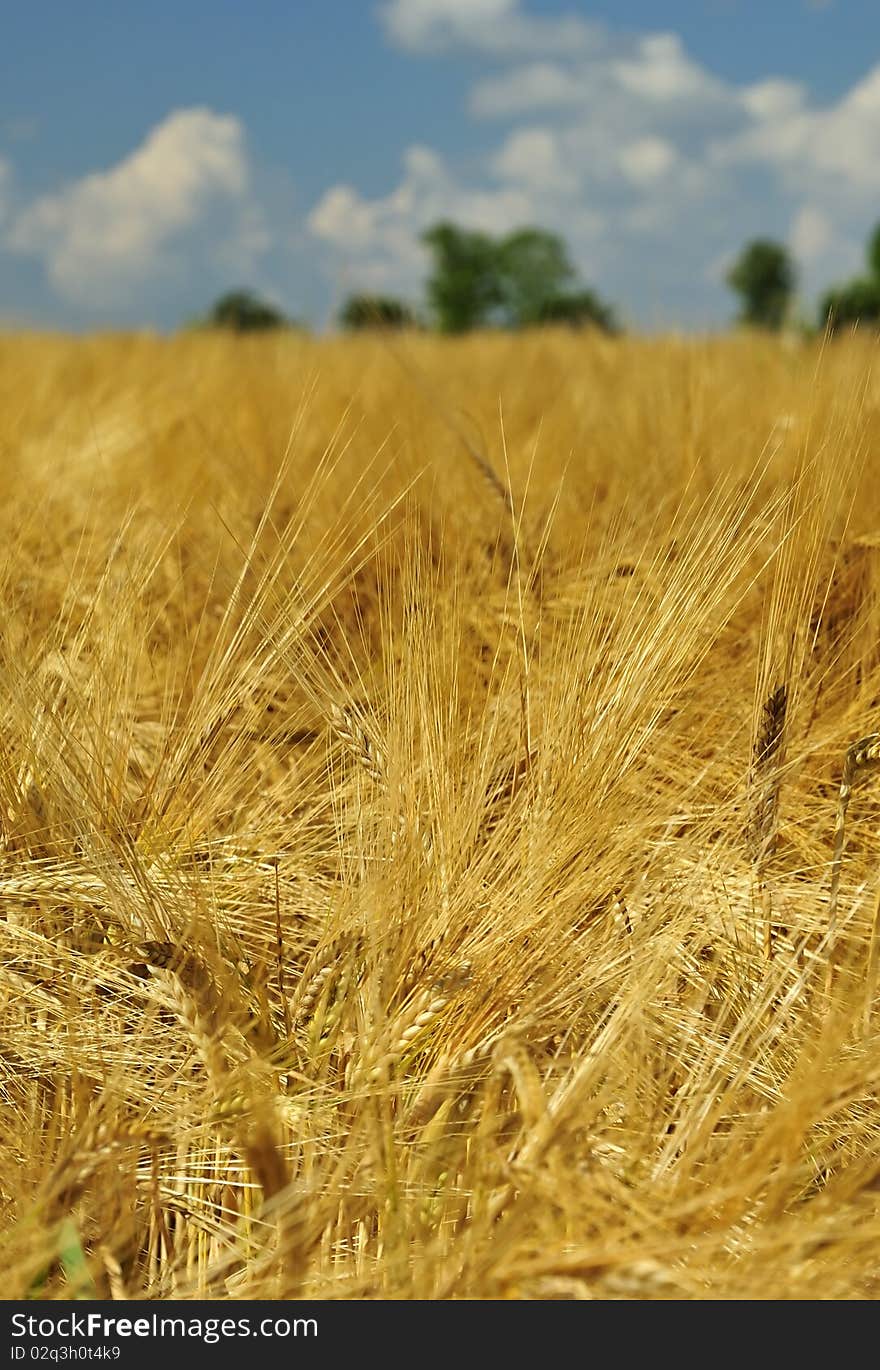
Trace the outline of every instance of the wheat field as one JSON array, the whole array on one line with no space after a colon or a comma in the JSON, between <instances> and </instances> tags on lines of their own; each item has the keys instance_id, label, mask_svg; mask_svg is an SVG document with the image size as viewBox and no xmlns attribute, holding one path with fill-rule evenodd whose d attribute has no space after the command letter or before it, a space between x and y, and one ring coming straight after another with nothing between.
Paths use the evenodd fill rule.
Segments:
<instances>
[{"instance_id":1,"label":"wheat field","mask_svg":"<svg viewBox=\"0 0 880 1370\"><path fill-rule=\"evenodd\" d=\"M880 1018L878 1002L880 639L880 366L876 345L859 338L824 346L756 337L612 340L553 332L458 339L180 336L1 337L0 776L0 1276L6 1298L672 1299L876 1298L880 1292Z\"/></svg>"}]
</instances>

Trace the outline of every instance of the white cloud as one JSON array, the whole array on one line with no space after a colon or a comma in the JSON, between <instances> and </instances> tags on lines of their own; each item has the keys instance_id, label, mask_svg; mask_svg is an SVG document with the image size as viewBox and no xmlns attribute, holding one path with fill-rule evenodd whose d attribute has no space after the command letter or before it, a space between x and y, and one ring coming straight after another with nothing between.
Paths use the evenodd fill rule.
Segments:
<instances>
[{"instance_id":1,"label":"white cloud","mask_svg":"<svg viewBox=\"0 0 880 1370\"><path fill-rule=\"evenodd\" d=\"M247 207L248 171L243 127L236 118L198 108L175 111L154 128L135 151L107 171L95 172L25 207L13 221L6 241L14 250L43 258L54 286L68 299L82 303L100 303L122 297L141 281L167 266L166 250L184 233L204 224L206 216L219 207L228 221L232 209L232 232L221 232L220 239L234 256L231 241L243 230L242 248L254 247L256 226L253 207Z\"/></svg>"},{"instance_id":2,"label":"white cloud","mask_svg":"<svg viewBox=\"0 0 880 1370\"><path fill-rule=\"evenodd\" d=\"M525 12L520 0L387 0L378 10L389 36L399 47L416 52L440 52L458 49L469 49L500 56L522 53L549 54L588 50L603 42L604 28L576 16L534 18Z\"/></svg>"},{"instance_id":3,"label":"white cloud","mask_svg":"<svg viewBox=\"0 0 880 1370\"><path fill-rule=\"evenodd\" d=\"M633 57L615 62L612 69L621 85L640 99L661 102L691 103L725 98L726 93L724 85L687 56L679 35L671 33L659 33L642 38Z\"/></svg>"},{"instance_id":4,"label":"white cloud","mask_svg":"<svg viewBox=\"0 0 880 1370\"><path fill-rule=\"evenodd\" d=\"M793 252L802 262L811 263L827 252L834 239L834 228L829 216L813 206L804 206L796 215L792 223L789 234L789 242Z\"/></svg>"},{"instance_id":5,"label":"white cloud","mask_svg":"<svg viewBox=\"0 0 880 1370\"><path fill-rule=\"evenodd\" d=\"M326 192L310 214L308 222L311 231L318 237L337 246L355 251L372 246L375 240L379 214L376 205L365 200L352 187L345 185L336 185Z\"/></svg>"},{"instance_id":6,"label":"white cloud","mask_svg":"<svg viewBox=\"0 0 880 1370\"><path fill-rule=\"evenodd\" d=\"M532 63L509 70L498 76L484 78L476 82L470 96L471 113L485 117L503 117L536 110L552 110L583 104L587 90L585 72L545 61Z\"/></svg>"},{"instance_id":7,"label":"white cloud","mask_svg":"<svg viewBox=\"0 0 880 1370\"><path fill-rule=\"evenodd\" d=\"M770 79L745 87L741 96L743 106L754 118L762 120L772 120L790 117L802 109L805 101L805 90L800 84L784 79Z\"/></svg>"},{"instance_id":8,"label":"white cloud","mask_svg":"<svg viewBox=\"0 0 880 1370\"><path fill-rule=\"evenodd\" d=\"M420 242L420 234L433 223L445 218L493 234L501 234L522 225L543 220L532 186L525 184L505 184L491 188L465 186L452 173L439 156L427 147L413 146L404 155L404 174L399 184L387 196L369 199L349 185L332 186L321 198L308 217L307 226L312 235L332 249L352 284L375 288L387 286L412 291L420 286L428 257Z\"/></svg>"},{"instance_id":9,"label":"white cloud","mask_svg":"<svg viewBox=\"0 0 880 1370\"><path fill-rule=\"evenodd\" d=\"M765 117L758 125L713 146L713 155L721 165L764 164L778 171L788 187L814 195L818 189L830 195L844 191L859 196L875 196L880 188L880 64L876 66L837 103L826 107L811 107L800 100Z\"/></svg>"},{"instance_id":10,"label":"white cloud","mask_svg":"<svg viewBox=\"0 0 880 1370\"><path fill-rule=\"evenodd\" d=\"M444 207L454 193L448 173L441 159L428 148L413 145L404 155L404 176L398 187L385 197L367 199L351 186L337 185L326 191L308 217L307 227L314 236L361 263L388 258L397 260L404 275L421 265L423 257L417 241L418 233L433 220L446 214Z\"/></svg>"},{"instance_id":11,"label":"white cloud","mask_svg":"<svg viewBox=\"0 0 880 1370\"><path fill-rule=\"evenodd\" d=\"M308 227L316 236L355 253L368 253L384 245L400 251L408 235L416 234L439 218L450 218L489 232L499 232L514 226L535 210L527 192L511 187L492 189L468 188L458 183L440 157L428 148L414 145L404 154L404 178L388 196L369 200L349 186L336 186L327 191L309 216Z\"/></svg>"},{"instance_id":12,"label":"white cloud","mask_svg":"<svg viewBox=\"0 0 880 1370\"><path fill-rule=\"evenodd\" d=\"M584 54L574 51L565 58L510 65L500 72L477 79L470 94L470 111L479 117L509 118L541 111L558 119L581 111L581 117L628 124L634 133L651 133L659 123L679 126L693 120L711 121L714 128L733 126L742 121L742 101L737 91L689 58L677 34L657 34L640 37L618 36L603 49Z\"/></svg>"},{"instance_id":13,"label":"white cloud","mask_svg":"<svg viewBox=\"0 0 880 1370\"><path fill-rule=\"evenodd\" d=\"M853 233L851 224L846 217L807 203L796 211L789 228L788 243L801 269L801 283L806 293L815 295L824 290L833 282L848 279L864 270L864 246L867 224L861 225L863 232Z\"/></svg>"},{"instance_id":14,"label":"white cloud","mask_svg":"<svg viewBox=\"0 0 880 1370\"><path fill-rule=\"evenodd\" d=\"M645 187L650 187L668 175L678 160L676 149L665 139L649 136L630 143L621 150L620 161L624 173L634 184Z\"/></svg>"},{"instance_id":15,"label":"white cloud","mask_svg":"<svg viewBox=\"0 0 880 1370\"><path fill-rule=\"evenodd\" d=\"M535 127L519 129L510 136L492 160L491 168L498 177L521 185L537 192L572 192L578 187L578 177L561 150L557 135L550 129Z\"/></svg>"}]
</instances>

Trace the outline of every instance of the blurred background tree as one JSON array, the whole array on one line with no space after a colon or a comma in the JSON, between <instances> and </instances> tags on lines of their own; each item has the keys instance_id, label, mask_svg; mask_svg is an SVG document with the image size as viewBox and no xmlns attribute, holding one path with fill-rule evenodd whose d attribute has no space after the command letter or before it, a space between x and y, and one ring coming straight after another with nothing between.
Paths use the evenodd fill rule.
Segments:
<instances>
[{"instance_id":1,"label":"blurred background tree","mask_svg":"<svg viewBox=\"0 0 880 1370\"><path fill-rule=\"evenodd\" d=\"M497 266L497 248L491 237L481 232L463 229L448 221L443 221L428 229L421 237L433 257L433 268L427 283L428 300L440 332L461 333L488 323L492 312L502 304L502 298Z\"/></svg>"},{"instance_id":2,"label":"blurred background tree","mask_svg":"<svg viewBox=\"0 0 880 1370\"><path fill-rule=\"evenodd\" d=\"M599 298L595 292L589 289L583 289L574 292L550 297L543 302L537 322L567 324L574 328L596 327L607 333L618 332L618 324L613 309Z\"/></svg>"},{"instance_id":3,"label":"blurred background tree","mask_svg":"<svg viewBox=\"0 0 880 1370\"><path fill-rule=\"evenodd\" d=\"M205 318L199 322L204 326L230 329L239 332L257 331L290 327L291 323L283 313L248 290L240 289L225 294L217 300Z\"/></svg>"},{"instance_id":4,"label":"blurred background tree","mask_svg":"<svg viewBox=\"0 0 880 1370\"><path fill-rule=\"evenodd\" d=\"M394 297L359 293L349 296L339 311L338 319L341 326L349 330L358 330L375 328L396 329L415 326L418 322L414 311L404 302Z\"/></svg>"},{"instance_id":5,"label":"blurred background tree","mask_svg":"<svg viewBox=\"0 0 880 1370\"><path fill-rule=\"evenodd\" d=\"M869 326L875 328L880 327L880 224L869 238L866 250L868 273L831 289L823 296L819 311L819 327L833 333L847 327Z\"/></svg>"},{"instance_id":6,"label":"blurred background tree","mask_svg":"<svg viewBox=\"0 0 880 1370\"><path fill-rule=\"evenodd\" d=\"M819 314L819 325L832 333L844 328L865 325L877 326L880 322L880 280L865 277L858 278L828 291L822 298Z\"/></svg>"},{"instance_id":7,"label":"blurred background tree","mask_svg":"<svg viewBox=\"0 0 880 1370\"><path fill-rule=\"evenodd\" d=\"M537 227L523 227L500 239L443 221L429 229L422 237L434 260L427 285L428 299L437 325L441 332L457 333L492 325L515 328L550 322L563 322L580 326L594 325L609 330L614 327L613 312L588 288L569 293L564 289L577 278L563 239Z\"/></svg>"},{"instance_id":8,"label":"blurred background tree","mask_svg":"<svg viewBox=\"0 0 880 1370\"><path fill-rule=\"evenodd\" d=\"M786 320L792 303L796 281L796 271L787 247L767 239L755 239L747 245L726 276L727 283L741 298L740 322L777 331Z\"/></svg>"},{"instance_id":9,"label":"blurred background tree","mask_svg":"<svg viewBox=\"0 0 880 1370\"><path fill-rule=\"evenodd\" d=\"M557 235L535 228L523 228L512 233L497 243L495 250L495 267L498 277L501 306L507 327L523 327L540 322L549 300L560 298L565 285L576 276L565 244Z\"/></svg>"}]
</instances>

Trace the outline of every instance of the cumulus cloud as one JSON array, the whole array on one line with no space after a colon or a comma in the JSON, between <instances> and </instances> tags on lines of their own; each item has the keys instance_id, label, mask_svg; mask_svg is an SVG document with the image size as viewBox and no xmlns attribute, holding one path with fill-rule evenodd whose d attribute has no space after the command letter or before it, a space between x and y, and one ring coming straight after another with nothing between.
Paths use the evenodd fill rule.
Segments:
<instances>
[{"instance_id":1,"label":"cumulus cloud","mask_svg":"<svg viewBox=\"0 0 880 1370\"><path fill-rule=\"evenodd\" d=\"M796 211L789 226L787 240L799 266L802 284L808 293L815 295L825 291L831 283L842 281L863 273L864 265L866 231L854 232L846 219L815 205L805 204Z\"/></svg>"},{"instance_id":2,"label":"cumulus cloud","mask_svg":"<svg viewBox=\"0 0 880 1370\"><path fill-rule=\"evenodd\" d=\"M670 173L678 158L676 150L667 140L651 136L630 143L622 149L620 156L620 164L625 175L635 184L641 186L652 186Z\"/></svg>"},{"instance_id":3,"label":"cumulus cloud","mask_svg":"<svg viewBox=\"0 0 880 1370\"><path fill-rule=\"evenodd\" d=\"M805 101L805 90L800 84L784 79L770 79L745 87L741 93L741 101L744 109L756 119L769 121L792 116L803 108Z\"/></svg>"},{"instance_id":4,"label":"cumulus cloud","mask_svg":"<svg viewBox=\"0 0 880 1370\"><path fill-rule=\"evenodd\" d=\"M552 111L583 104L590 94L586 80L587 72L547 61L529 63L477 81L472 90L469 101L471 112L479 116L503 118L539 110Z\"/></svg>"},{"instance_id":5,"label":"cumulus cloud","mask_svg":"<svg viewBox=\"0 0 880 1370\"><path fill-rule=\"evenodd\" d=\"M347 184L331 187L313 208L306 223L311 234L336 252L359 285L374 288L390 286L412 290L418 285L426 264L426 255L418 239L426 227L441 219L450 219L490 233L500 233L535 219L537 206L526 186L470 187L457 180L441 157L430 149L414 145L404 153L404 174L398 186L386 196L369 199Z\"/></svg>"},{"instance_id":6,"label":"cumulus cloud","mask_svg":"<svg viewBox=\"0 0 880 1370\"><path fill-rule=\"evenodd\" d=\"M731 138L720 142L712 149L715 159L723 165L764 164L778 173L788 187L813 192L820 187L826 192L873 196L880 190L880 65L876 66L837 103L826 106L810 106L800 99L770 109L757 123Z\"/></svg>"},{"instance_id":7,"label":"cumulus cloud","mask_svg":"<svg viewBox=\"0 0 880 1370\"><path fill-rule=\"evenodd\" d=\"M506 141L492 160L491 169L500 178L539 192L572 192L578 187L578 176L574 167L566 158L555 133L547 128L528 127L515 131Z\"/></svg>"},{"instance_id":8,"label":"cumulus cloud","mask_svg":"<svg viewBox=\"0 0 880 1370\"><path fill-rule=\"evenodd\" d=\"M599 120L606 124L626 125L634 134L648 133L660 127L684 129L696 119L703 130L717 133L735 130L743 121L742 94L691 60L678 36L665 33L640 37L617 35L603 50L585 54L572 51L565 59L513 62L477 80L470 93L470 112L479 117L504 120L539 113L557 119ZM756 89L754 100L760 104L762 93ZM764 93L767 101L774 92Z\"/></svg>"},{"instance_id":9,"label":"cumulus cloud","mask_svg":"<svg viewBox=\"0 0 880 1370\"><path fill-rule=\"evenodd\" d=\"M684 104L703 103L726 99L728 94L725 85L688 57L679 35L671 33L662 33L642 37L633 56L614 62L611 68L623 88L643 101Z\"/></svg>"},{"instance_id":10,"label":"cumulus cloud","mask_svg":"<svg viewBox=\"0 0 880 1370\"><path fill-rule=\"evenodd\" d=\"M168 267L168 251L186 234L205 227L211 214L220 214L217 246L234 255L236 239L245 257L257 247L262 230L247 199L249 180L244 131L238 119L202 108L177 110L151 130L140 146L113 167L89 175L24 207L13 219L6 242L14 250L41 258L56 289L72 302L102 304L125 296L144 280Z\"/></svg>"},{"instance_id":11,"label":"cumulus cloud","mask_svg":"<svg viewBox=\"0 0 880 1370\"><path fill-rule=\"evenodd\" d=\"M469 49L498 56L520 53L547 54L589 50L604 41L604 27L576 16L536 17L528 14L519 0L387 0L380 7L379 13L388 35L396 45L413 52L439 52Z\"/></svg>"},{"instance_id":12,"label":"cumulus cloud","mask_svg":"<svg viewBox=\"0 0 880 1370\"><path fill-rule=\"evenodd\" d=\"M810 263L825 254L834 240L834 230L830 218L820 210L810 206L806 206L797 212L790 229L789 240L792 249L796 256L804 262Z\"/></svg>"}]
</instances>

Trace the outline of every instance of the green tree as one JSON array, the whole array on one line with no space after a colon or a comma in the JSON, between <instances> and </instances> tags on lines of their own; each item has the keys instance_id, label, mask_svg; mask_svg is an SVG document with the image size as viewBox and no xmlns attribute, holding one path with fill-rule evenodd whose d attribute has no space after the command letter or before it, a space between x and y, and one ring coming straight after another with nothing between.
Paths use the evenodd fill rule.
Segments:
<instances>
[{"instance_id":1,"label":"green tree","mask_svg":"<svg viewBox=\"0 0 880 1370\"><path fill-rule=\"evenodd\" d=\"M618 325L613 310L599 298L595 292L589 289L583 289L575 292L552 296L543 302L538 321L542 323L557 323L566 324L576 328L594 326L608 333L618 332Z\"/></svg>"},{"instance_id":2,"label":"green tree","mask_svg":"<svg viewBox=\"0 0 880 1370\"><path fill-rule=\"evenodd\" d=\"M492 311L501 305L502 298L497 259L497 245L489 235L461 228L445 220L425 231L422 239L433 256L433 268L427 283L428 299L440 330L449 333L460 333L487 323Z\"/></svg>"},{"instance_id":3,"label":"green tree","mask_svg":"<svg viewBox=\"0 0 880 1370\"><path fill-rule=\"evenodd\" d=\"M842 329L865 325L877 326L880 322L880 279L865 277L858 278L828 291L821 301L819 315L819 326L833 333Z\"/></svg>"},{"instance_id":4,"label":"green tree","mask_svg":"<svg viewBox=\"0 0 880 1370\"><path fill-rule=\"evenodd\" d=\"M241 332L275 329L289 326L289 320L278 310L247 290L237 290L228 293L217 300L204 321L208 327L226 328Z\"/></svg>"},{"instance_id":5,"label":"green tree","mask_svg":"<svg viewBox=\"0 0 880 1370\"><path fill-rule=\"evenodd\" d=\"M822 298L819 310L819 327L833 333L842 329L866 325L877 327L880 323L880 224L870 236L866 248L868 274L831 289Z\"/></svg>"},{"instance_id":6,"label":"green tree","mask_svg":"<svg viewBox=\"0 0 880 1370\"><path fill-rule=\"evenodd\" d=\"M339 322L345 329L354 330L377 328L400 328L412 326L416 323L415 315L410 307L402 301L393 297L364 294L355 294L348 297L339 313Z\"/></svg>"},{"instance_id":7,"label":"green tree","mask_svg":"<svg viewBox=\"0 0 880 1370\"><path fill-rule=\"evenodd\" d=\"M791 302L796 280L796 272L788 251L784 246L766 239L757 239L748 244L727 275L727 283L741 297L742 303L740 318L744 323L771 329L779 329L784 321Z\"/></svg>"},{"instance_id":8,"label":"green tree","mask_svg":"<svg viewBox=\"0 0 880 1370\"><path fill-rule=\"evenodd\" d=\"M540 322L549 301L560 298L565 285L576 276L565 245L557 235L535 228L523 228L512 233L498 243L496 251L496 270L498 274L501 305L507 324L515 328Z\"/></svg>"},{"instance_id":9,"label":"green tree","mask_svg":"<svg viewBox=\"0 0 880 1370\"><path fill-rule=\"evenodd\" d=\"M577 324L593 323L610 330L613 326L612 312L588 289L567 293L565 287L576 278L564 241L556 235L535 227L523 227L500 239L444 222L431 227L422 237L433 255L433 269L428 281L428 299L440 331L459 332L493 323L508 327L523 327L554 320Z\"/></svg>"}]
</instances>

